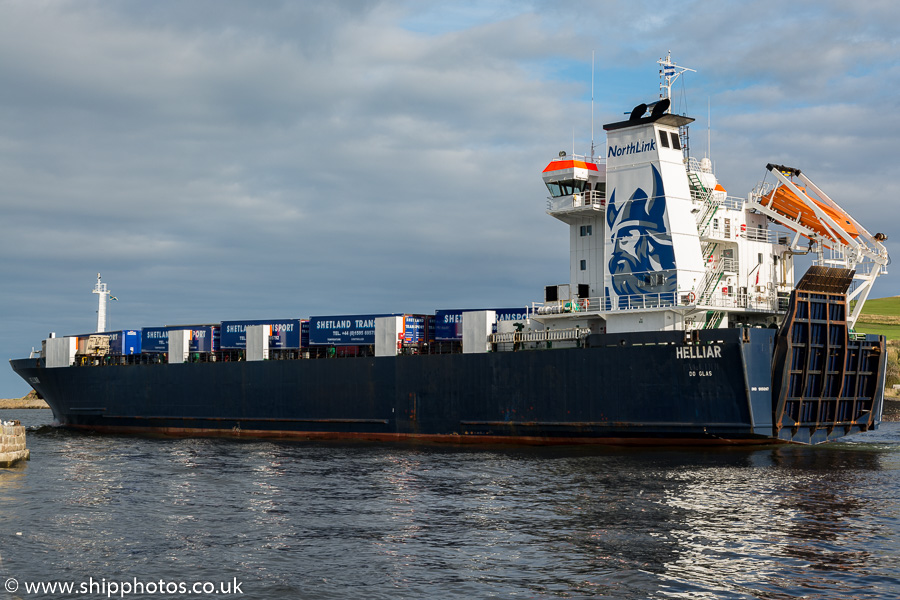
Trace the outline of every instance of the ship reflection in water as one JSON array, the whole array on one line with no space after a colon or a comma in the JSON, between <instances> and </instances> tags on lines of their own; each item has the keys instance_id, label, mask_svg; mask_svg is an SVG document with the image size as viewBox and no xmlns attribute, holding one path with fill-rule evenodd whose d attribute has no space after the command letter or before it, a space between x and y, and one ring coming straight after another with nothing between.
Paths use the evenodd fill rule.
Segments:
<instances>
[{"instance_id":1,"label":"ship reflection in water","mask_svg":"<svg viewBox=\"0 0 900 600\"><path fill-rule=\"evenodd\" d=\"M665 504L672 509L673 527L671 533L677 545L677 557L665 563L663 574L689 589L699 581L707 583L699 589L716 591L718 597L727 597L738 589L756 590L760 597L890 597L899 591L897 578L871 577L875 570L890 574L889 563L877 550L887 537L897 539L898 533L890 508L879 500L887 489L898 489L897 471L882 468L889 455L868 451L850 451L845 447L830 447L807 453L803 448L781 447L748 455L746 463L723 468L721 463L697 470L696 465L674 478L685 485L667 490Z\"/></svg>"},{"instance_id":2,"label":"ship reflection in water","mask_svg":"<svg viewBox=\"0 0 900 600\"><path fill-rule=\"evenodd\" d=\"M2 544L3 575L24 580L152 579L242 582L243 593L255 598L482 598L486 597L731 598L897 598L900 594L896 565L900 554L900 425L886 422L876 435L819 447L774 446L755 449L678 449L455 447L360 444L311 444L93 436L47 428L29 433L32 461L0 473L0 514L22 534Z\"/></svg>"}]
</instances>

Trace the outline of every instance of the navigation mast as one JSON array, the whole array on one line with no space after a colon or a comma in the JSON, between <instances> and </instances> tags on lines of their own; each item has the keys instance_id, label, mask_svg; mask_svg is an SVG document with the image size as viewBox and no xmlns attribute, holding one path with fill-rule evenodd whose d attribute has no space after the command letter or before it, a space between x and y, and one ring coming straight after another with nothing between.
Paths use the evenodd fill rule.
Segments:
<instances>
[{"instance_id":1,"label":"navigation mast","mask_svg":"<svg viewBox=\"0 0 900 600\"><path fill-rule=\"evenodd\" d=\"M692 72L696 72L695 70L677 65L671 61L671 51L668 51L665 59L660 58L657 62L661 67L659 73L662 80L660 84L660 99L667 99L671 100L671 90L672 86L681 74L688 71Z\"/></svg>"},{"instance_id":2,"label":"navigation mast","mask_svg":"<svg viewBox=\"0 0 900 600\"><path fill-rule=\"evenodd\" d=\"M98 295L97 327L95 332L102 333L106 331L106 307L107 301L110 295L106 283L102 283L100 272L97 275L97 282L93 289L93 293Z\"/></svg>"},{"instance_id":3,"label":"navigation mast","mask_svg":"<svg viewBox=\"0 0 900 600\"><path fill-rule=\"evenodd\" d=\"M660 100L668 99L670 101L669 108L665 111L671 114L671 89L676 80L686 71L697 72L693 69L679 66L671 60L671 51L668 51L666 57L657 61L660 66L659 74L661 79L660 88ZM689 128L683 125L680 130L681 143L685 159L690 156Z\"/></svg>"}]
</instances>

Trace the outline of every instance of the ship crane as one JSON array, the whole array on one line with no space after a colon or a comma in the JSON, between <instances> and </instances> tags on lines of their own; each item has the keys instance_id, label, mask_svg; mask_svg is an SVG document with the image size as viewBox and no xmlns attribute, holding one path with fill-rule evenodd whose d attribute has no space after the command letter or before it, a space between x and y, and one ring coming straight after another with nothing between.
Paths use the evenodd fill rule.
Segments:
<instances>
[{"instance_id":1,"label":"ship crane","mask_svg":"<svg viewBox=\"0 0 900 600\"><path fill-rule=\"evenodd\" d=\"M872 235L798 169L769 163L766 168L778 179L775 185L763 183L751 194L749 206L795 233L790 247L793 252L803 253L815 244L817 249L816 265L851 269L858 285L847 297L848 302L856 299L856 304L848 320L848 326L854 327L876 278L885 272L890 260L883 242L887 237L880 233ZM800 240L802 236L810 241L807 247Z\"/></svg>"}]
</instances>

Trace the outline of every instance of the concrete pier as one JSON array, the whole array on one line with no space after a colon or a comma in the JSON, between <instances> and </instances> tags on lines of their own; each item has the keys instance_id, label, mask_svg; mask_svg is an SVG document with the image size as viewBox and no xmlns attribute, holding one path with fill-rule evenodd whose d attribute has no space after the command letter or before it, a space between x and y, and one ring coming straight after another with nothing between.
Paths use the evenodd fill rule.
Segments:
<instances>
[{"instance_id":1,"label":"concrete pier","mask_svg":"<svg viewBox=\"0 0 900 600\"><path fill-rule=\"evenodd\" d=\"M13 421L2 421L2 425L0 425L0 468L4 468L9 467L22 460L28 460L30 457L30 452L26 447L26 442L25 429L18 420Z\"/></svg>"}]
</instances>

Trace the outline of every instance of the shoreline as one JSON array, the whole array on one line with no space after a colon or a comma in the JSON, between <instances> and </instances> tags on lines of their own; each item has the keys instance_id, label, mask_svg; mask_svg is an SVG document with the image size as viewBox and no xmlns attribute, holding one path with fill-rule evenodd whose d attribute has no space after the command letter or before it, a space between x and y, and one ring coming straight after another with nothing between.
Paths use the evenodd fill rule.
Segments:
<instances>
[{"instance_id":1,"label":"shoreline","mask_svg":"<svg viewBox=\"0 0 900 600\"><path fill-rule=\"evenodd\" d=\"M26 397L24 398L0 399L0 410L7 409L49 409L49 405L44 401L40 399Z\"/></svg>"},{"instance_id":2,"label":"shoreline","mask_svg":"<svg viewBox=\"0 0 900 600\"><path fill-rule=\"evenodd\" d=\"M889 396L885 393L882 420L884 422L895 422L900 421L900 396L893 395Z\"/></svg>"}]
</instances>

